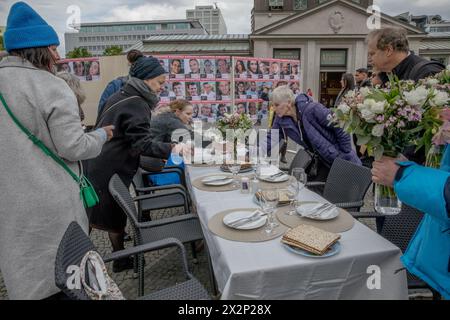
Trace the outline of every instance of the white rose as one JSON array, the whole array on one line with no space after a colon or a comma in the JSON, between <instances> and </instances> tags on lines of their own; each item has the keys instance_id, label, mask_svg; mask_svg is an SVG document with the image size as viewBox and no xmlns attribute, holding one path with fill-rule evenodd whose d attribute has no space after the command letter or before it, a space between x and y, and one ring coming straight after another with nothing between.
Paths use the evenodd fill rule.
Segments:
<instances>
[{"instance_id":1,"label":"white rose","mask_svg":"<svg viewBox=\"0 0 450 320\"><path fill-rule=\"evenodd\" d=\"M372 130L372 135L376 137L382 137L384 133L384 124L381 124L374 126Z\"/></svg>"},{"instance_id":2,"label":"white rose","mask_svg":"<svg viewBox=\"0 0 450 320\"><path fill-rule=\"evenodd\" d=\"M413 106L420 106L424 104L429 94L429 90L423 86L421 86L416 89L409 92L405 92L404 94L405 98L408 103L409 104Z\"/></svg>"},{"instance_id":3,"label":"white rose","mask_svg":"<svg viewBox=\"0 0 450 320\"><path fill-rule=\"evenodd\" d=\"M435 79L429 79L427 82L428 85L433 86L439 84L439 80Z\"/></svg>"},{"instance_id":4,"label":"white rose","mask_svg":"<svg viewBox=\"0 0 450 320\"><path fill-rule=\"evenodd\" d=\"M384 112L385 104L385 102L383 101L381 102L377 102L372 105L371 110L373 113L380 114Z\"/></svg>"},{"instance_id":5,"label":"white rose","mask_svg":"<svg viewBox=\"0 0 450 320\"><path fill-rule=\"evenodd\" d=\"M338 107L338 110L342 111L344 114L348 114L349 113L351 108L346 104L344 102L342 105L341 103Z\"/></svg>"},{"instance_id":6,"label":"white rose","mask_svg":"<svg viewBox=\"0 0 450 320\"><path fill-rule=\"evenodd\" d=\"M447 70L450 70L450 65L448 65L447 68Z\"/></svg>"},{"instance_id":7,"label":"white rose","mask_svg":"<svg viewBox=\"0 0 450 320\"><path fill-rule=\"evenodd\" d=\"M363 109L361 112L361 114L362 118L366 120L368 122L373 122L375 117L375 114L369 109Z\"/></svg>"},{"instance_id":8,"label":"white rose","mask_svg":"<svg viewBox=\"0 0 450 320\"><path fill-rule=\"evenodd\" d=\"M450 98L447 92L441 91L437 91L436 95L435 96L431 101L431 104L434 106L443 106L447 104L448 103Z\"/></svg>"},{"instance_id":9,"label":"white rose","mask_svg":"<svg viewBox=\"0 0 450 320\"><path fill-rule=\"evenodd\" d=\"M360 92L361 94L364 98L368 96L369 95L371 91L370 89L366 87L362 87L361 89L360 87Z\"/></svg>"},{"instance_id":10,"label":"white rose","mask_svg":"<svg viewBox=\"0 0 450 320\"><path fill-rule=\"evenodd\" d=\"M355 92L354 90L350 90L350 92L349 90L345 96L346 97L351 98L355 96Z\"/></svg>"}]
</instances>

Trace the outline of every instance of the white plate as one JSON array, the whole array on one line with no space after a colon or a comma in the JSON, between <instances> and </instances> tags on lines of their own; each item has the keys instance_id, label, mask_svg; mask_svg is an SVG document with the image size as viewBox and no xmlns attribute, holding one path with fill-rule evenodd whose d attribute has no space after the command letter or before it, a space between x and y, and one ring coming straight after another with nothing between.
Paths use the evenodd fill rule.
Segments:
<instances>
[{"instance_id":1,"label":"white plate","mask_svg":"<svg viewBox=\"0 0 450 320\"><path fill-rule=\"evenodd\" d=\"M340 242L336 242L331 248L328 252L321 256L309 252L301 249L300 248L296 248L286 244L282 245L289 251L295 254L301 255L306 257L315 258L325 258L333 256L337 254L341 251L341 246Z\"/></svg>"},{"instance_id":2,"label":"white plate","mask_svg":"<svg viewBox=\"0 0 450 320\"><path fill-rule=\"evenodd\" d=\"M307 214L312 214L312 215L318 211L316 209L323 205L325 203L313 202L303 202L305 203L300 203L300 205L296 207L296 212L300 215L305 218L316 220L331 220L339 216L340 212L339 208L335 207L326 211L322 212L320 216L310 216Z\"/></svg>"},{"instance_id":3,"label":"white plate","mask_svg":"<svg viewBox=\"0 0 450 320\"><path fill-rule=\"evenodd\" d=\"M232 178L228 176L219 175L217 176L210 176L203 179L202 178L202 183L209 186L222 186L227 185L233 182L233 180ZM219 180L217 179L221 179L224 178L227 177L227 179ZM218 180L219 181L214 181L214 180Z\"/></svg>"},{"instance_id":4,"label":"white plate","mask_svg":"<svg viewBox=\"0 0 450 320\"><path fill-rule=\"evenodd\" d=\"M284 175L273 178L270 178L270 176L259 176L258 178L261 180L266 182L277 183L285 182L289 180L290 176L286 174L284 174Z\"/></svg>"},{"instance_id":5,"label":"white plate","mask_svg":"<svg viewBox=\"0 0 450 320\"><path fill-rule=\"evenodd\" d=\"M265 225L267 220L267 216L260 217L259 219L247 223L238 227L234 227L230 225L230 221L231 223L237 219L248 217L252 215L257 209L250 209L248 210L241 210L230 213L223 218L223 220L224 224L231 228L241 230L250 230L259 228Z\"/></svg>"}]
</instances>

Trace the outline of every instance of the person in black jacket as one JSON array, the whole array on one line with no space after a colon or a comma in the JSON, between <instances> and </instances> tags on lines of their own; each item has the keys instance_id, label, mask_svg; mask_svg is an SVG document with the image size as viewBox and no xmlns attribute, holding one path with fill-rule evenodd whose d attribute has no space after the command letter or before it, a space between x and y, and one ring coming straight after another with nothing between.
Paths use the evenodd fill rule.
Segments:
<instances>
[{"instance_id":1,"label":"person in black jacket","mask_svg":"<svg viewBox=\"0 0 450 320\"><path fill-rule=\"evenodd\" d=\"M445 66L435 61L429 61L416 55L410 51L406 30L395 28L384 28L372 31L368 36L368 51L369 63L372 64L373 68L379 71L378 75L384 85L389 81L388 74L392 74L396 76L401 80L412 80L417 81L434 75L445 69ZM407 147L403 153L407 158L420 164L424 164L426 157L423 149L416 152L415 147Z\"/></svg>"},{"instance_id":2,"label":"person in black jacket","mask_svg":"<svg viewBox=\"0 0 450 320\"><path fill-rule=\"evenodd\" d=\"M395 75L401 80L412 80L417 81L436 74L445 69L445 66L435 61L429 61L416 55L410 51L409 44L406 31L404 29L392 28L385 28L372 31L368 36L368 52L369 62L376 70L380 71L379 75L383 83L387 83L389 72Z\"/></svg>"},{"instance_id":3,"label":"person in black jacket","mask_svg":"<svg viewBox=\"0 0 450 320\"><path fill-rule=\"evenodd\" d=\"M86 174L92 183L98 194L100 201L98 205L87 210L91 227L102 230L107 231L114 251L122 250L124 246L123 240L127 217L109 193L108 184L113 174L118 174L124 183L129 187L139 166L140 155L145 155L160 158L168 158L172 150L177 151L181 148L170 143L152 141L150 133L151 112L157 105L159 101L158 95L166 81L165 71L156 58L150 57L140 57L130 69L130 79L120 91L110 97L97 121L96 127L100 127L106 123L115 125L114 138L105 145L100 156L85 163ZM131 259L114 261L113 272L119 272L133 267Z\"/></svg>"}]
</instances>

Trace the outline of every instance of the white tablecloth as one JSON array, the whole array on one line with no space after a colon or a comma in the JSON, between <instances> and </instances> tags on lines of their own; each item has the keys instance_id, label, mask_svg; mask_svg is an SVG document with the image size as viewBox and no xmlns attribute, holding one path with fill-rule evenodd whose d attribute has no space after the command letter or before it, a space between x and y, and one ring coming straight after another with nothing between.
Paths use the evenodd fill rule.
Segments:
<instances>
[{"instance_id":1,"label":"white tablecloth","mask_svg":"<svg viewBox=\"0 0 450 320\"><path fill-rule=\"evenodd\" d=\"M191 195L196 206L211 257L215 276L223 299L253 299L257 300L274 299L408 299L406 271L399 271L403 267L400 261L401 250L370 229L357 221L353 229L341 234L342 251L337 255L326 259L308 258L287 251L282 245L279 238L271 241L259 243L243 243L226 240L211 233L207 226L209 219L221 211L236 208L256 208L251 195L244 195L238 191L217 193L201 191L191 186L190 181L202 176L220 172L219 167L197 167L187 166L186 173ZM304 188L298 199L306 201L323 200L320 196ZM374 271L369 270L371 266L379 267L381 288L375 288Z\"/></svg>"}]
</instances>

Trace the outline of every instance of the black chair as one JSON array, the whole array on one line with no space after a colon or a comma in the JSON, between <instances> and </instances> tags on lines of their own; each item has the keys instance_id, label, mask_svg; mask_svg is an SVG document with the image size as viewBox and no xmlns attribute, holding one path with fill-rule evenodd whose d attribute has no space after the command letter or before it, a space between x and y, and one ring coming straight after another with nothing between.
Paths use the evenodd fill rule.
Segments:
<instances>
[{"instance_id":1,"label":"black chair","mask_svg":"<svg viewBox=\"0 0 450 320\"><path fill-rule=\"evenodd\" d=\"M148 187L147 181L147 177L152 174L177 173L184 178L184 174L181 174L181 170L171 169L167 171L162 171L158 173L151 173L139 168L133 179L133 185L137 196L150 195L147 199L138 202L138 221L142 222L144 213L148 213L148 216L151 221L150 211L172 208L183 207L185 213L189 213L190 198L187 190L185 186L179 184L162 186L154 186Z\"/></svg>"},{"instance_id":2,"label":"black chair","mask_svg":"<svg viewBox=\"0 0 450 320\"><path fill-rule=\"evenodd\" d=\"M307 187L314 189L316 187L323 187L323 191L321 194L325 199L339 207L351 211L359 211L364 204L364 198L368 189L372 182L372 177L370 169L339 158L336 158L331 168L326 182L312 182L307 184Z\"/></svg>"},{"instance_id":3,"label":"black chair","mask_svg":"<svg viewBox=\"0 0 450 320\"><path fill-rule=\"evenodd\" d=\"M204 238L198 217L192 214L186 214L174 217L160 219L148 222L140 222L138 218L138 213L135 206L135 202L139 202L145 200L152 199L153 195L145 195L132 198L128 189L116 173L111 179L109 183L109 190L112 196L127 216L134 231L134 241L137 246L167 238L175 238L184 243L191 243L194 259L197 258L196 254L195 241L203 240ZM137 258L137 265L139 281L139 295L144 295L144 275L143 271L144 261L144 257L141 253ZM216 292L215 282L210 259L206 244L204 240L207 253L213 290Z\"/></svg>"},{"instance_id":4,"label":"black chair","mask_svg":"<svg viewBox=\"0 0 450 320\"><path fill-rule=\"evenodd\" d=\"M206 290L196 278L189 272L185 249L182 243L173 238L162 239L162 240L131 248L116 252L104 257L105 263L155 250L159 250L171 247L177 247L180 251L183 270L186 280L171 287L160 290L146 296L139 296L143 300L209 300L211 299ZM92 242L76 222L72 222L66 231L59 246L55 262L55 279L56 285L69 299L76 300L90 300L89 296L81 289L69 289L67 285L69 277L72 275L67 273L69 266L79 266L84 255L89 251L96 251Z\"/></svg>"},{"instance_id":5,"label":"black chair","mask_svg":"<svg viewBox=\"0 0 450 320\"><path fill-rule=\"evenodd\" d=\"M300 148L297 152L289 150L286 152L295 154L288 171L291 175L294 168L302 168L306 170L307 168L311 163L313 159L312 158L304 149Z\"/></svg>"},{"instance_id":6,"label":"black chair","mask_svg":"<svg viewBox=\"0 0 450 320\"><path fill-rule=\"evenodd\" d=\"M416 209L403 204L401 211L398 215L387 216L376 212L364 212L352 214L356 219L367 218L375 218L377 221L377 230L379 234L400 248L403 253L407 250L409 244L423 218L423 213ZM433 295L433 299L437 300L441 299L439 293L434 290L421 280L408 272L407 275L409 289L428 289L432 291Z\"/></svg>"}]
</instances>

